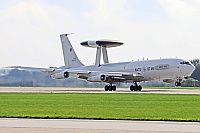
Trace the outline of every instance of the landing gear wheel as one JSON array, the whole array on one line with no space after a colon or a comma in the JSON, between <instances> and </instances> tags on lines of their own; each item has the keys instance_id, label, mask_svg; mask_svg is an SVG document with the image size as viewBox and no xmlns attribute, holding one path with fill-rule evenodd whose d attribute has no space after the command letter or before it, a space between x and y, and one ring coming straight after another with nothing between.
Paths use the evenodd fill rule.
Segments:
<instances>
[{"instance_id":1,"label":"landing gear wheel","mask_svg":"<svg viewBox=\"0 0 200 133\"><path fill-rule=\"evenodd\" d=\"M109 88L109 91L112 91L113 86L112 88L111 84L108 88Z\"/></svg>"},{"instance_id":2,"label":"landing gear wheel","mask_svg":"<svg viewBox=\"0 0 200 133\"><path fill-rule=\"evenodd\" d=\"M175 86L181 86L181 83L179 82L175 82Z\"/></svg>"},{"instance_id":3,"label":"landing gear wheel","mask_svg":"<svg viewBox=\"0 0 200 133\"><path fill-rule=\"evenodd\" d=\"M103 88L105 88L105 91L116 91L116 86L114 85L115 86L109 85L107 85Z\"/></svg>"},{"instance_id":4,"label":"landing gear wheel","mask_svg":"<svg viewBox=\"0 0 200 133\"><path fill-rule=\"evenodd\" d=\"M112 86L112 90L115 91L116 91L116 86Z\"/></svg>"},{"instance_id":5,"label":"landing gear wheel","mask_svg":"<svg viewBox=\"0 0 200 133\"><path fill-rule=\"evenodd\" d=\"M136 83L136 86L131 85L130 88L131 91L141 91L142 90L142 86L139 85L138 87Z\"/></svg>"},{"instance_id":6,"label":"landing gear wheel","mask_svg":"<svg viewBox=\"0 0 200 133\"><path fill-rule=\"evenodd\" d=\"M140 91L142 90L142 86L139 85L137 90Z\"/></svg>"},{"instance_id":7,"label":"landing gear wheel","mask_svg":"<svg viewBox=\"0 0 200 133\"><path fill-rule=\"evenodd\" d=\"M134 91L137 91L138 90L138 86L134 86Z\"/></svg>"},{"instance_id":8,"label":"landing gear wheel","mask_svg":"<svg viewBox=\"0 0 200 133\"><path fill-rule=\"evenodd\" d=\"M130 87L131 92L132 91L134 90L134 86L132 84Z\"/></svg>"},{"instance_id":9,"label":"landing gear wheel","mask_svg":"<svg viewBox=\"0 0 200 133\"><path fill-rule=\"evenodd\" d=\"M109 86L107 84L105 87L105 91L108 91L109 90Z\"/></svg>"}]
</instances>

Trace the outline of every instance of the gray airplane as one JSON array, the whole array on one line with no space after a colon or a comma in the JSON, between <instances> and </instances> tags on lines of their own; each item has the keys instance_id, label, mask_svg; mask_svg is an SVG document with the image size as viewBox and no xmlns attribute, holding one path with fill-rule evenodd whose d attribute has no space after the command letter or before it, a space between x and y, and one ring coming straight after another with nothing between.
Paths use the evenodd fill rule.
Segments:
<instances>
[{"instance_id":1,"label":"gray airplane","mask_svg":"<svg viewBox=\"0 0 200 133\"><path fill-rule=\"evenodd\" d=\"M165 82L170 83L174 82L176 86L181 86L181 82L186 79L192 74L196 67L188 61L181 59L176 58L164 59L149 60L137 61L126 62L116 63L109 63L108 61L107 52L106 48L116 46L122 45L122 43L115 41L104 40L94 41L85 41L80 45L97 48L97 52L95 65L84 66L80 61L77 56L68 38L67 34L60 35L62 46L64 58L65 66L64 68L36 68L32 67L12 66L8 68L16 68L26 70L30 70L46 72L51 78L58 79L64 79L70 76L91 82L96 82L105 83L105 91L116 91L116 87L114 84L125 82L130 82L134 84L130 86L130 91L141 91L142 87L136 83L143 81L158 80L162 80ZM102 48L104 59L104 64L100 64L100 52Z\"/></svg>"}]
</instances>

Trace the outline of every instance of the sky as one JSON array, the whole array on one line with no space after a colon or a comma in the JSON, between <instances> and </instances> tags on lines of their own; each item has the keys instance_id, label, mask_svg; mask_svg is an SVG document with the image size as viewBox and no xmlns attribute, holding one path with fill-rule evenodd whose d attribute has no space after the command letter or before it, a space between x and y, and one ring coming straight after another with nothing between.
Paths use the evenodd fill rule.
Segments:
<instances>
[{"instance_id":1,"label":"sky","mask_svg":"<svg viewBox=\"0 0 200 133\"><path fill-rule=\"evenodd\" d=\"M17 65L18 66L51 67L50 66L58 67L64 65L60 38L60 34L69 33L73 33L69 38L79 58L83 64L88 65L94 64L96 49L81 46L80 43L87 40L97 40L101 39L118 40L124 43L122 46L108 49L109 61L112 62L117 62L132 61L146 59L173 58L182 58L188 60L200 57L200 0L115 0L0 0L0 67Z\"/></svg>"}]
</instances>

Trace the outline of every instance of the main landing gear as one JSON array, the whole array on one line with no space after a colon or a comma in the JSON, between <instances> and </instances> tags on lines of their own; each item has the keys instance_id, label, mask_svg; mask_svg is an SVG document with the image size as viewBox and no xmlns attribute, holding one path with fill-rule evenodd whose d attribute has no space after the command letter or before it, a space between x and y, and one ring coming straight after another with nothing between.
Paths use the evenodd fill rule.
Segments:
<instances>
[{"instance_id":1,"label":"main landing gear","mask_svg":"<svg viewBox=\"0 0 200 133\"><path fill-rule=\"evenodd\" d=\"M111 84L110 85L106 85L105 87L105 91L116 91L116 86Z\"/></svg>"},{"instance_id":2,"label":"main landing gear","mask_svg":"<svg viewBox=\"0 0 200 133\"><path fill-rule=\"evenodd\" d=\"M141 91L142 90L142 86L139 85L138 87L137 82L134 82L135 85L131 85L130 88L131 91ZM116 86L111 84L109 85L107 85L103 88L105 88L105 91L116 91Z\"/></svg>"},{"instance_id":3,"label":"main landing gear","mask_svg":"<svg viewBox=\"0 0 200 133\"><path fill-rule=\"evenodd\" d=\"M131 85L130 88L131 91L141 91L142 90L142 86L139 85L138 87L137 82L134 82L135 86Z\"/></svg>"}]
</instances>

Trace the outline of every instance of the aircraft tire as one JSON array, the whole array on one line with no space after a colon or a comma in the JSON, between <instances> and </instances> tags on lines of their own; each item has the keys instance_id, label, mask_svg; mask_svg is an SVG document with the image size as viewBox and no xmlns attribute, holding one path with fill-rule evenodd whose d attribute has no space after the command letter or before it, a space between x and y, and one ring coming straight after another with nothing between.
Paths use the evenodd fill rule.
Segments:
<instances>
[{"instance_id":1,"label":"aircraft tire","mask_svg":"<svg viewBox=\"0 0 200 133\"><path fill-rule=\"evenodd\" d=\"M138 90L138 86L133 86L133 90L136 91Z\"/></svg>"},{"instance_id":2,"label":"aircraft tire","mask_svg":"<svg viewBox=\"0 0 200 133\"><path fill-rule=\"evenodd\" d=\"M108 91L109 90L109 86L107 84L105 87L105 91Z\"/></svg>"},{"instance_id":3,"label":"aircraft tire","mask_svg":"<svg viewBox=\"0 0 200 133\"><path fill-rule=\"evenodd\" d=\"M130 87L131 92L132 91L134 90L134 86L132 84Z\"/></svg>"},{"instance_id":4,"label":"aircraft tire","mask_svg":"<svg viewBox=\"0 0 200 133\"><path fill-rule=\"evenodd\" d=\"M142 90L142 86L139 85L138 87L138 91L141 91Z\"/></svg>"},{"instance_id":5,"label":"aircraft tire","mask_svg":"<svg viewBox=\"0 0 200 133\"><path fill-rule=\"evenodd\" d=\"M112 86L112 90L115 91L116 91L116 86Z\"/></svg>"},{"instance_id":6,"label":"aircraft tire","mask_svg":"<svg viewBox=\"0 0 200 133\"><path fill-rule=\"evenodd\" d=\"M138 85L140 86L135 86L131 85L130 88L131 91L141 91L142 90L142 86Z\"/></svg>"},{"instance_id":7,"label":"aircraft tire","mask_svg":"<svg viewBox=\"0 0 200 133\"><path fill-rule=\"evenodd\" d=\"M109 89L107 90L112 91L113 90L113 86L108 86Z\"/></svg>"},{"instance_id":8,"label":"aircraft tire","mask_svg":"<svg viewBox=\"0 0 200 133\"><path fill-rule=\"evenodd\" d=\"M175 82L175 86L181 86L181 83L179 82Z\"/></svg>"}]
</instances>

